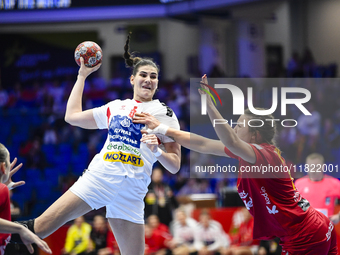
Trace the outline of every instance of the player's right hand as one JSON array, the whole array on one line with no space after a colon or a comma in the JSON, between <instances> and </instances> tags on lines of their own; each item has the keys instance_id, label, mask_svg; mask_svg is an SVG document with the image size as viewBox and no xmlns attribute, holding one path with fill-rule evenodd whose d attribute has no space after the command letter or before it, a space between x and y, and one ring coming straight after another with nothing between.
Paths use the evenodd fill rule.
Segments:
<instances>
[{"instance_id":1,"label":"player's right hand","mask_svg":"<svg viewBox=\"0 0 340 255\"><path fill-rule=\"evenodd\" d=\"M23 226L19 234L23 243L24 244L25 244L28 250L31 254L35 251L34 250L32 246L32 243L34 243L41 249L45 252L51 254L52 254L52 252L47 243L39 238L39 237L29 230Z\"/></svg>"},{"instance_id":2,"label":"player's right hand","mask_svg":"<svg viewBox=\"0 0 340 255\"><path fill-rule=\"evenodd\" d=\"M84 60L81 56L80 59L81 66L78 72L78 75L83 77L86 78L92 73L96 71L101 67L102 63L99 64L94 67L89 67L85 66L84 61Z\"/></svg>"}]
</instances>

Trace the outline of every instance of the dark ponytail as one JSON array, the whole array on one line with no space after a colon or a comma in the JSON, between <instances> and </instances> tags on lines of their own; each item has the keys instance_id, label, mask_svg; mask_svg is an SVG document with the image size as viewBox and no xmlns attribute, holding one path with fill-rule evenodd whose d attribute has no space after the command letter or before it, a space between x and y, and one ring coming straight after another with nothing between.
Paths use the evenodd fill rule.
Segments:
<instances>
[{"instance_id":1,"label":"dark ponytail","mask_svg":"<svg viewBox=\"0 0 340 255\"><path fill-rule=\"evenodd\" d=\"M127 37L126 43L124 47L124 52L123 56L127 67L133 68L133 70L132 74L135 76L140 66L144 66L149 65L155 67L158 73L160 72L158 65L151 59L146 58L134 57L133 56L129 51L129 48L131 33L130 31Z\"/></svg>"}]
</instances>

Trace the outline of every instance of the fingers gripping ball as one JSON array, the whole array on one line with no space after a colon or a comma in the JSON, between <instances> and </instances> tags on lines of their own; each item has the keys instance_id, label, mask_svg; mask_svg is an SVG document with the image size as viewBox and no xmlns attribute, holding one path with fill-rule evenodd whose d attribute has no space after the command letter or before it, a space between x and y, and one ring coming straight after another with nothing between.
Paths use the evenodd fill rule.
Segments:
<instances>
[{"instance_id":1,"label":"fingers gripping ball","mask_svg":"<svg viewBox=\"0 0 340 255\"><path fill-rule=\"evenodd\" d=\"M78 65L81 66L80 59L80 57L83 57L85 66L89 67L93 67L101 63L102 59L102 51L99 45L94 42L90 41L86 41L81 43L77 46L77 47L74 54L75 60Z\"/></svg>"}]
</instances>

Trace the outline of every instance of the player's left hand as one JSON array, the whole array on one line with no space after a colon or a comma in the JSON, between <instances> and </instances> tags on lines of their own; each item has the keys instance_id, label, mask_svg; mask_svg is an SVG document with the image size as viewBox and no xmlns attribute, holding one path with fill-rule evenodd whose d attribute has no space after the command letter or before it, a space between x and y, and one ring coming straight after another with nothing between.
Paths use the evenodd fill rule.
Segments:
<instances>
[{"instance_id":1,"label":"player's left hand","mask_svg":"<svg viewBox=\"0 0 340 255\"><path fill-rule=\"evenodd\" d=\"M158 139L156 135L152 134L143 134L141 140L141 142L145 143L147 146L151 151L151 152L155 153L157 151L158 145Z\"/></svg>"},{"instance_id":2,"label":"player's left hand","mask_svg":"<svg viewBox=\"0 0 340 255\"><path fill-rule=\"evenodd\" d=\"M17 158L14 158L10 165L10 172L8 180L5 184L7 187L10 183L11 185L11 189L13 189L17 187L21 186L25 184L25 181L21 181L15 182L12 181L12 176L21 168L23 164L21 163L13 169L17 162Z\"/></svg>"},{"instance_id":3,"label":"player's left hand","mask_svg":"<svg viewBox=\"0 0 340 255\"><path fill-rule=\"evenodd\" d=\"M133 122L136 123L145 124L149 127L147 128L152 130L159 126L161 123L152 115L148 113L143 113L144 112L140 113L135 113L134 117L133 118Z\"/></svg>"},{"instance_id":4,"label":"player's left hand","mask_svg":"<svg viewBox=\"0 0 340 255\"><path fill-rule=\"evenodd\" d=\"M206 93L211 91L210 90L208 86L205 85L208 85L208 81L207 76L205 73L202 77L202 79L200 83L201 87L199 90L198 88L199 94L203 95L201 94L208 94ZM208 105L213 105L213 103L211 99L211 97L207 97L207 101Z\"/></svg>"}]
</instances>

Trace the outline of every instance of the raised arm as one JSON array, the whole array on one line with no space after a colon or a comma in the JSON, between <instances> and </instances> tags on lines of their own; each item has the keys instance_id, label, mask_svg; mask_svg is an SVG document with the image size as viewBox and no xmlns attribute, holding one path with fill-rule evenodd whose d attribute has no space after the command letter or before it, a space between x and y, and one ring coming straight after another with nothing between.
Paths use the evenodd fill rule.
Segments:
<instances>
[{"instance_id":1,"label":"raised arm","mask_svg":"<svg viewBox=\"0 0 340 255\"><path fill-rule=\"evenodd\" d=\"M234 154L240 157L244 160L252 164L256 162L256 157L255 153L250 144L240 139L236 133L228 123L214 125L214 119L224 119L214 105L210 97L207 97L207 111L210 119L214 126L215 131L218 136L220 140L224 145L226 147ZM206 74L202 78L202 83L208 84ZM200 93L206 93L202 92L200 89Z\"/></svg>"},{"instance_id":2,"label":"raised arm","mask_svg":"<svg viewBox=\"0 0 340 255\"><path fill-rule=\"evenodd\" d=\"M100 68L101 64L91 68L85 66L83 58L80 58L81 66L79 70L77 79L75 84L72 90L68 100L67 105L65 116L65 121L71 125L81 127L87 129L96 129L98 128L94 118L92 109L84 111L82 109L82 97L86 78L93 72L98 70Z\"/></svg>"},{"instance_id":3,"label":"raised arm","mask_svg":"<svg viewBox=\"0 0 340 255\"><path fill-rule=\"evenodd\" d=\"M164 134L174 139L178 143L184 147L201 153L228 157L224 150L224 146L222 142L218 140L209 139L189 132L183 131L168 127L158 121L155 117L148 113L136 113L133 119L135 123L140 123L148 125L148 129L147 132L152 133L159 133ZM160 126L162 130L159 129Z\"/></svg>"}]
</instances>

